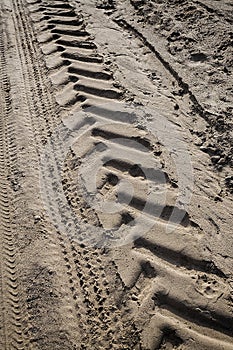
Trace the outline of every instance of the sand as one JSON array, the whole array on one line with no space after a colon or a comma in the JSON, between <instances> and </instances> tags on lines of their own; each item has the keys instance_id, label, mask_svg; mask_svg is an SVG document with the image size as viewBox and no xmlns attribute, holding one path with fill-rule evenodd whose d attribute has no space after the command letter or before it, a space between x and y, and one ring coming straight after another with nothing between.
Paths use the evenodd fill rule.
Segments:
<instances>
[{"instance_id":1,"label":"sand","mask_svg":"<svg viewBox=\"0 0 233 350\"><path fill-rule=\"evenodd\" d=\"M232 350L233 314L233 278L232 201L233 183L232 160L232 5L230 1L190 0L175 1L143 0L2 0L0 6L0 231L1 271L0 350L23 349L59 350L106 349L126 350L183 349Z\"/></svg>"}]
</instances>

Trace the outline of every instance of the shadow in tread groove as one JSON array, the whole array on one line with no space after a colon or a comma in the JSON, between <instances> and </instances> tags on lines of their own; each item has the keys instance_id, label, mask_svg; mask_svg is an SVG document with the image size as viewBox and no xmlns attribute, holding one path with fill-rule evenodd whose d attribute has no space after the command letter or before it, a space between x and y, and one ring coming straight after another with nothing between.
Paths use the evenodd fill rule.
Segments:
<instances>
[{"instance_id":1,"label":"shadow in tread groove","mask_svg":"<svg viewBox=\"0 0 233 350\"><path fill-rule=\"evenodd\" d=\"M148 250L155 255L174 265L182 266L188 269L194 269L198 271L205 272L210 274L214 274L219 277L224 278L226 277L212 262L193 259L192 257L182 254L182 252L176 252L166 247L162 246L155 245L146 239L141 237L135 241L135 248L144 248Z\"/></svg>"},{"instance_id":2,"label":"shadow in tread groove","mask_svg":"<svg viewBox=\"0 0 233 350\"><path fill-rule=\"evenodd\" d=\"M184 319L190 320L193 322L205 327L211 328L231 336L233 328L233 318L228 317L223 314L220 314L213 311L205 310L201 310L195 309L188 305L185 305L185 303L171 297L162 293L156 293L153 298L155 304L172 312L172 313L182 317Z\"/></svg>"}]
</instances>

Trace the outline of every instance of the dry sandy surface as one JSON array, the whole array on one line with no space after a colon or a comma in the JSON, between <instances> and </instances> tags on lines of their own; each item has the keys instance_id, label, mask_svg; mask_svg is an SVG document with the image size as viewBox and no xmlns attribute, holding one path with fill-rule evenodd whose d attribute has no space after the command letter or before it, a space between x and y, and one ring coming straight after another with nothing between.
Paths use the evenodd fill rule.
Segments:
<instances>
[{"instance_id":1,"label":"dry sandy surface","mask_svg":"<svg viewBox=\"0 0 233 350\"><path fill-rule=\"evenodd\" d=\"M233 188L232 155L233 133L232 124L233 4L230 0L0 0L0 235L1 269L0 350L72 350L117 349L152 350L156 349L233 350L233 277L232 198Z\"/></svg>"}]
</instances>

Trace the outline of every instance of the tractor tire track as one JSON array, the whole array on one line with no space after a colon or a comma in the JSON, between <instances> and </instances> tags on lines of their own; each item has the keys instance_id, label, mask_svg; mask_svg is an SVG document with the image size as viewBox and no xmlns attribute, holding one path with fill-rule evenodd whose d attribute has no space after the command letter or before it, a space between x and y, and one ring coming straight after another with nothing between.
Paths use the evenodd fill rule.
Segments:
<instances>
[{"instance_id":1,"label":"tractor tire track","mask_svg":"<svg viewBox=\"0 0 233 350\"><path fill-rule=\"evenodd\" d=\"M40 66L37 60L39 54L36 48L32 45L33 39L33 33L30 29L25 16L21 16L24 12L22 10L24 5L20 2L15 2L16 25L14 26L20 31L18 35L19 47L22 46L21 53L26 57L21 57L22 62L26 61L24 75L26 89L29 93L28 102L32 118L32 123L35 135L35 139L38 153L38 156L42 153L43 146L51 135L54 127L58 121L56 116L59 112L58 108L49 91L47 85L44 81L45 73L43 77L40 72L45 68ZM81 331L79 327L80 325L78 321L86 313L85 308L82 304L82 300L77 300L77 296L79 296L80 286L77 280L73 258L71 252L70 244L69 240L58 231L55 233L53 228L50 235L51 245L51 253L54 258L55 266L63 265L56 271L62 282L66 280L65 289L68 285L69 290L65 292L67 301L65 313L69 312L71 315L65 315L73 325L71 328L72 332L69 339L75 343L80 336ZM52 153L49 160L54 169L56 169L56 160ZM45 221L41 226L42 231L48 232L48 225ZM30 310L31 313L35 312L35 307L33 303L29 302ZM55 328L53 332L59 332ZM57 185L53 181L53 186ZM54 207L54 202L50 204ZM54 179L54 171L52 175ZM52 338L48 340L52 342ZM42 175L47 177L47 174ZM47 118L49 114L50 119ZM18 15L19 11L21 15ZM62 256L63 262L61 261ZM70 256L72 257L70 261Z\"/></svg>"},{"instance_id":2,"label":"tractor tire track","mask_svg":"<svg viewBox=\"0 0 233 350\"><path fill-rule=\"evenodd\" d=\"M83 279L88 274L87 270L81 272L88 260L89 262L87 269L96 265L96 256L99 253L94 251L94 257L90 252L81 254L83 248L79 246L77 247L74 242L66 240L61 233L57 231L58 237L53 239L55 244L59 243L62 251L63 257L69 278L70 291L72 291L73 299L77 301L77 296L80 295L80 289L84 292L81 300L83 300L84 310L80 312L80 300L80 296L76 308L79 310L77 314L77 319L84 317L82 324L84 329L82 333L83 339L80 343L81 348L86 348L94 345L97 339L104 342L108 342L111 349L115 345L118 349L118 342L115 337L122 337L121 332L113 337L113 344L110 340L111 332L107 334L107 340L104 336L106 329L106 319L108 319L107 324L113 322L110 317L104 316L107 311L107 306L109 310L108 314L115 312L117 316L118 311L113 308L109 300L106 308L102 306L106 299L105 294L107 296L109 287L106 287L106 278L103 270L102 274L103 278L99 272L94 272L95 280L100 280L100 285L91 293L91 283L87 280L84 284ZM45 108L43 105L45 101L50 101L48 91L46 95L44 89L40 89L41 84L44 88L43 77L39 73L42 68L35 68L39 65L35 62L31 63L33 59L33 55L38 55L35 48L30 44L34 41L31 33L31 37L25 38L23 41L24 52L28 53L27 62L27 67L28 71L27 76L31 76L30 83L30 87L35 78L35 84L29 90L33 91L33 96L31 96L31 101L32 115L39 116L35 129L43 131L43 127L47 134L40 132L43 135L41 140L38 139L38 149L41 149L41 146L52 133L54 126L52 115L56 105L46 102ZM57 134L59 144L54 145L54 155L50 155L49 161L51 165L51 176L54 180L46 185L53 187L55 191L57 188L56 176L59 182L59 171L60 171L56 157L63 158L62 147L61 148L62 140L61 135ZM30 30L27 28L28 24L22 15L22 10L21 1L15 3L16 18L18 23L17 27L21 28L21 33L30 34ZM93 308L96 308L99 313L102 307L104 315L93 313ZM127 334L127 330L122 329L121 323L122 321L118 315L119 325L123 333ZM94 316L99 318L99 327L96 327L96 320L94 320ZM93 328L95 329L96 339L91 336ZM69 217L62 213L64 220L68 221ZM49 109L50 120L46 119L48 114L46 107ZM51 202L51 211L54 210L54 202ZM22 16L18 16L19 8ZM42 175L48 178L48 173ZM57 203L62 204L57 197ZM35 104L38 110L35 111L34 106ZM36 118L32 121L36 124ZM127 342L127 336L126 338L123 342ZM44 120L40 117L44 115ZM85 314L89 320L85 319ZM38 122L41 118L41 123ZM41 105L39 101L42 101ZM93 271L90 273L93 275Z\"/></svg>"},{"instance_id":3,"label":"tractor tire track","mask_svg":"<svg viewBox=\"0 0 233 350\"><path fill-rule=\"evenodd\" d=\"M199 246L200 234L206 234L198 229L198 225L185 219L187 229L179 227L177 233L167 241L167 236L163 227L163 220L169 220L170 212L178 209L168 205L157 222L155 228L149 231L148 235L135 241L131 251L127 250L127 260L119 248L119 256L117 262L123 282L129 287L134 288L134 298L139 299L138 306L144 311L151 308L162 312L163 308L167 309L171 318L176 317L184 322L188 319L190 327L195 330L196 344L201 344L208 349L225 347L231 349L232 317L232 311L230 305L230 289L225 275L215 267L213 263L206 258L206 254ZM199 105L195 97L173 68L168 64L140 32L121 17L117 19L117 13L113 13L113 20L134 34L152 51L164 66L176 79L178 83L183 89L185 93L189 93L191 101ZM96 142L90 141L90 137L95 137L99 141L103 142L107 148L112 138L119 138L130 139L131 135L127 135L127 128L124 126L124 132L117 134L113 126L113 130L94 129L86 136L89 146L84 154L77 151L78 159L82 163L81 158L91 154L91 147L95 148ZM118 182L117 176L125 174L132 166L123 161L121 165L112 163L115 172L105 174L106 182L100 185L101 191L107 182L105 197L107 192L112 193L111 181ZM130 195L124 192L124 197L128 205L126 210L128 215L134 217L135 211L132 215L132 210L143 211L146 201L139 197L133 198L129 204ZM135 263L134 273L128 275L135 276L135 279L127 280L127 272L123 271L126 265L130 269ZM168 325L164 330L164 338L169 328L175 335L177 330ZM183 295L182 288L189 290L192 296L188 302L189 296ZM178 345L184 342L188 346L188 340L179 338ZM205 116L203 109L200 105L199 111L201 116ZM171 280L175 284L177 291L170 287ZM218 293L218 303L213 294ZM153 204L151 212L157 211ZM139 312L139 318L146 316ZM161 346L165 345L160 336ZM182 243L175 248L177 241ZM170 281L166 287L165 280ZM208 330L211 335L208 341ZM120 153L124 159L123 154L122 148ZM154 300L154 305L151 305L151 300ZM77 150L81 147L77 143ZM186 247L182 246L186 241ZM187 279L187 287L184 287ZM209 290L212 296L208 296ZM194 306L194 300L198 302ZM156 259L152 258L155 253ZM134 135L138 133L135 129ZM169 179L168 174L164 176ZM217 346L220 340L221 345ZM169 264L170 268L165 266ZM150 282L146 283L149 278Z\"/></svg>"},{"instance_id":4,"label":"tractor tire track","mask_svg":"<svg viewBox=\"0 0 233 350\"><path fill-rule=\"evenodd\" d=\"M46 63L50 73L50 77L52 82L58 91L57 96L57 101L61 106L68 107L77 105L85 107L98 103L104 103L104 99L118 99L123 94L120 90L115 88L111 72L103 64L103 59L97 54L95 45L90 36L85 29L82 16L76 14L73 7L67 3L60 2L55 5L45 0L35 5L28 6L32 15L39 32L37 36L39 42L42 50L46 55Z\"/></svg>"},{"instance_id":5,"label":"tractor tire track","mask_svg":"<svg viewBox=\"0 0 233 350\"><path fill-rule=\"evenodd\" d=\"M86 31L86 21L69 1L27 0L13 0L12 5L17 44L29 111L28 120L34 140L36 162L41 169L41 208L48 211L42 220L37 218L38 232L48 235L52 269L39 269L36 277L33 268L30 276L31 286L28 287L27 312L33 325L30 330L30 342L49 350L54 347L72 349L154 349L175 348L232 349L232 324L231 293L227 277L211 260L211 255L203 249L202 243L206 233L192 218L188 211L176 205L178 190L166 169L166 152L154 137L137 127L137 118L131 113L122 112L120 107L124 96L124 90L114 79L110 68L99 53L94 38ZM3 176L0 197L3 206L0 212L3 219L3 249L10 272L2 266L2 298L12 303L10 314L5 311L4 332L6 348L22 349L27 348L22 331L23 310L20 303L15 264L16 255L9 223L10 212L8 195L12 192L6 179L10 178L14 191L18 184L14 182L15 166L17 149L14 145L14 131L11 126L6 124L7 118L2 118L0 131L9 144L2 142L1 164ZM137 216L143 216L143 223L152 227L143 237L137 239L129 246L117 248L114 252L104 247L85 245L85 223L97 230L104 228L113 234L138 225ZM180 86L182 96L186 94L201 117L211 122L212 114L205 111L185 82L139 30L123 18L116 18L114 13L113 19L118 25L134 35L153 53ZM94 164L96 157L101 157L102 164L97 182L99 200L110 199L123 205L123 210L115 216L103 215L88 203L88 194L86 190L91 181L85 169L86 164ZM40 337L47 332L44 317L36 316L40 309L45 310L53 274L57 275L65 299L55 308L56 298L48 308L59 321L50 327L46 338ZM87 130L66 152L64 145L70 129L64 123L71 112L88 111L90 116L75 121L77 130ZM162 164L161 168L153 172L149 166L142 167L133 160L152 158ZM160 198L147 203L148 188L156 194L164 191L167 195L165 204ZM115 189L120 181L131 182L136 190L132 198L130 191L126 188L119 192ZM3 72L2 90L6 101L10 101L8 76ZM175 227L168 241L166 228L168 223ZM113 110L98 105L113 102ZM114 2L108 2L106 9L114 10ZM0 115L7 117L8 103ZM3 54L1 68L7 65ZM125 160L113 159L119 153ZM15 333L9 344L9 332ZM8 277L9 289L3 287ZM177 224L176 216L183 219ZM62 326L66 333L59 332ZM10 177L6 170L6 165L10 171ZM66 210L67 204L72 211ZM5 160L8 152L10 158Z\"/></svg>"},{"instance_id":6,"label":"tractor tire track","mask_svg":"<svg viewBox=\"0 0 233 350\"><path fill-rule=\"evenodd\" d=\"M199 302L199 303L196 307L202 311L196 314L191 318L192 322L195 317L199 317L200 322L205 328L208 324L210 328L215 328L216 332L213 335L213 341L216 346L218 341L217 339L215 342L215 336L218 338L220 331L220 338L222 337L221 333L226 333L226 338L228 340L227 334L230 334L231 330L225 329L225 323L229 324L229 320L232 321L232 313L228 310L225 314L222 320L221 311L219 315L214 305L210 303L207 308L210 315L210 321L208 317L202 319L202 313L206 306L204 306L206 302L204 297ZM188 260L188 255L184 254L183 262L185 260L184 266L186 266L186 260L190 261L188 265L197 267L201 270L210 274L206 279L212 281L212 273L215 273L223 278L225 277L217 270L215 268L210 262L201 262L203 261L198 262L198 259L191 254L190 260ZM188 87L171 67L158 55L160 54L156 52L157 56L162 63L176 79L178 83L182 88L185 93L189 93L191 101L193 102L196 108L198 107L199 112L201 115L206 117L204 114L203 108L200 106L195 97L189 90ZM91 134L87 139L90 140L90 137L96 137L100 142L99 136L101 136L102 141L108 148L108 142L111 142L112 137L131 138L123 133L118 134L118 135L114 133L114 131L99 130L93 127ZM181 295L181 290L179 290L180 295L172 297L166 299L165 304L170 305L176 304L175 308L171 307L170 311L175 315L176 315L175 309L180 307L180 303L182 304L184 309L188 307L182 302L183 297ZM218 296L222 299L219 307L227 310L228 308L227 304L227 300L229 293L229 289L225 295ZM140 201L137 197L132 203L133 209L138 209L140 212L144 206L143 200ZM142 266L147 272L147 266L151 264L150 257L148 262L146 256L141 261L139 257L138 265ZM164 212L161 218L169 218L172 211L177 208L171 207L166 207ZM98 96L100 96L98 89L96 90L92 88L89 89L85 88L82 89L82 85L79 85L83 92L88 94L89 92L93 92ZM186 277L180 277L179 273L175 273L175 280L177 277L178 284L182 285ZM162 299L163 291L159 291L161 287L157 286L157 282L155 282L155 289L158 288L158 292L154 292L158 300L160 295ZM64 44L69 47L67 40L72 40L69 33L66 38L59 42L60 44ZM163 260L163 255L167 248L165 242L165 246L161 248L161 256ZM169 281L169 274L164 265L164 271L160 273L166 275ZM143 36L143 42L151 49L152 47ZM60 65L55 66L59 73L60 66L64 69L64 64ZM75 84L71 86L69 91L77 89ZM198 328L200 333L205 332L203 328ZM79 49L79 43L75 41L75 46ZM111 98L113 95L106 95L103 97ZM149 240L148 247L154 244ZM195 293L195 289L196 287L194 283L193 289L193 293ZM181 318L185 319L185 312L181 316ZM53 41L55 39L60 40L58 37L52 37ZM131 208L127 214L132 215ZM191 300L191 308L195 308ZM193 225L189 224L191 226L189 229L192 233L192 226ZM157 272L155 269L154 275L152 272L152 278ZM65 62L65 65L69 66L69 62ZM200 279L204 278L204 275L200 275ZM69 191L67 191L67 197L69 197ZM171 248L171 254L174 254L174 252ZM187 277L189 281L191 281L191 277ZM142 299L142 305L146 302ZM162 267L164 262L160 261ZM151 272L152 266L151 270L149 267L149 275ZM43 39L39 39L40 42L43 42ZM138 32L136 30L136 36L138 36ZM49 13L46 9L46 15ZM135 32L135 28L133 28L134 34ZM116 94L113 98L117 98ZM68 200L72 201L72 197ZM187 282L188 286L191 282ZM159 299L158 305L161 303ZM76 101L76 96L73 100ZM73 159L74 162L78 160ZM64 173L68 173L65 170ZM73 198L73 199L75 203L75 199ZM209 311L211 309L214 311ZM195 330L195 325L193 327ZM77 159L80 161L80 158ZM158 247L156 246L155 250ZM51 69L52 67L48 67ZM66 178L67 182L69 182ZM99 225L99 221L97 224ZM69 13L70 15L70 8ZM153 50L154 53L154 47ZM59 55L60 58L60 52ZM90 147L89 150L90 153ZM47 39L50 40L52 39ZM70 70L73 71L75 70ZM98 116L97 119L98 121ZM94 144L95 146L95 141ZM166 291L165 294L166 296ZM226 302L225 300L226 297ZM172 300L177 300L175 301ZM224 334L223 337L224 339Z\"/></svg>"}]
</instances>

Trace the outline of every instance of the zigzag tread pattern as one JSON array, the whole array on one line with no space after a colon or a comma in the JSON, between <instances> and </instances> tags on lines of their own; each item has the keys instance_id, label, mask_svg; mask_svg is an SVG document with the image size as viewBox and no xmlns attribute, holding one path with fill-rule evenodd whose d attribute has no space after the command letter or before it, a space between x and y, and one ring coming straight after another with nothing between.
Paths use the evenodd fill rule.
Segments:
<instances>
[{"instance_id":1,"label":"zigzag tread pattern","mask_svg":"<svg viewBox=\"0 0 233 350\"><path fill-rule=\"evenodd\" d=\"M61 254L59 257L60 264L62 259L62 269L66 271L63 280L67 279L67 294L71 294L72 299L68 309L73 309L71 313L75 316L76 328L82 328L80 335L81 339L79 344L81 348L86 349L95 345L98 340L101 346L112 348L120 343L124 344L129 342L129 338L135 331L130 324L127 324L127 314L123 319L122 314L114 304L111 298L107 297L112 287L110 283L103 267L103 262L105 259L104 253L97 249L91 249L87 250L85 246L79 245L66 237L63 233L59 232L59 227L56 227L55 234L53 232L50 237L53 245ZM28 91L32 92L29 96L29 103L35 134L35 140L38 150L42 150L45 143L49 142L49 138L53 132L59 119L59 111L52 95L47 87L45 70L40 64L38 58L40 54L37 45L35 45L34 35L29 26L28 19L26 16L24 3L18 0L14 2L14 9L16 16L17 30L20 30L20 41L21 49L23 53L22 62L25 60L24 71L25 83ZM42 172L43 181L48 181L48 178L53 180L46 184L48 188L52 187L55 192L59 181L59 159L64 157L62 145L62 138L59 134L57 143L54 147L54 154L50 154L48 162L51 166L49 170L52 176L49 177L47 173ZM56 215L56 210L61 211L63 207L57 192L56 203L51 203L51 213ZM70 219L65 212L62 219L66 222ZM113 323L117 329L113 338L112 335ZM110 313L114 314L114 318L110 318ZM125 321L126 327L121 326ZM92 284L95 280L94 288ZM29 304L33 304L30 299ZM48 204L50 205L48 197Z\"/></svg>"},{"instance_id":2,"label":"zigzag tread pattern","mask_svg":"<svg viewBox=\"0 0 233 350\"><path fill-rule=\"evenodd\" d=\"M1 349L25 349L27 345L25 338L23 324L23 320L25 320L25 311L21 304L20 298L21 294L19 284L17 266L18 256L14 239L15 229L14 221L12 217L12 211L15 201L10 184L12 178L11 186L17 186L13 179L15 174L17 174L17 150L15 140L14 125L10 117L11 109L10 84L7 73L7 63L6 56L7 38L5 34L4 20L1 25L0 42L0 97L1 101L0 118L0 206L0 217L1 225L0 229L1 241L1 316ZM1 8L0 15L2 17Z\"/></svg>"},{"instance_id":3,"label":"zigzag tread pattern","mask_svg":"<svg viewBox=\"0 0 233 350\"><path fill-rule=\"evenodd\" d=\"M145 349L163 348L168 342L176 346L188 344L191 338L202 348L211 349L232 349L230 341L232 329L232 314L229 301L229 290L223 274L211 262L206 259L198 244L198 237L203 234L189 216L187 212L183 211L184 218L168 245L165 227L174 211L178 214L181 209L176 207L173 200L161 210L161 203L151 203L147 212L144 210L146 202L144 185L147 181L135 163L107 160L102 170L102 180L98 183L101 197L111 196L116 199L115 184L123 178L131 178L142 189L130 202L127 191L121 194L122 201L126 204L126 210L114 221L118 227L133 221L142 211L147 220L153 220L155 228L142 238L137 239L123 259L121 250L116 253L115 260L125 287L124 298L136 313L139 319L144 309L153 310L154 316L145 320L145 327L154 334L148 341L142 331L142 339ZM86 107L108 100L119 100L121 93L113 87L114 83L110 72L103 67L102 58L97 55L95 45L83 26L83 19L77 15L72 6L67 2L56 1L50 2L41 0L28 2L34 24L40 33L37 38L42 51L47 58L46 62L52 83L56 88L56 100L61 107L79 106ZM89 332L95 331L97 338L103 336L105 329L109 334L113 323L108 317L107 325L103 325L104 312L95 328L94 320L99 312L110 309L107 299L109 292L106 276L98 277L103 266L100 258L97 271L92 270L99 253L98 249L89 253L85 245L78 245L72 241L68 243L59 233L58 237L66 265L73 299L76 300L80 287L83 292L83 304L90 321L89 325L84 325L85 331L82 346L93 345L95 338L91 340ZM95 109L93 126L85 137L86 147L81 155L78 141L73 153L68 154L66 165L62 170L64 176L62 186L68 202L75 208L80 201L80 192L75 180L78 170L72 168L72 164L82 162L85 157L90 157L97 144L102 144L108 149L118 148L122 150L122 145L115 140L119 139L132 140L143 144L147 149L148 154L156 151L154 141L137 129L124 122L126 116L119 111L118 115L120 127L104 128L97 127L98 122L114 114L106 109ZM82 203L83 213L77 212L85 220L90 220L97 226L107 224L106 218L98 216ZM58 142L55 152L55 159L49 159L56 167L63 155L61 151L62 139L58 134ZM171 194L171 199L177 195L173 185L169 180L168 174L164 174L166 190ZM98 294L95 300L90 290L92 282L95 278L99 281L93 292ZM52 132L55 123L50 120L47 124L48 135ZM136 266L134 273L128 276L125 267ZM55 181L47 184L55 190L59 177ZM62 209L62 199L58 195L57 202ZM50 202L51 210L63 210L54 207L54 203ZM183 330L184 326L190 338L186 339ZM136 150L127 148L128 154L133 154ZM70 218L61 213L65 223ZM190 290L190 295L186 295L182 289ZM120 313L115 310L117 316L120 324ZM41 115L46 119L46 110ZM170 288L171 280L175 288ZM120 129L124 124L124 132ZM51 175L55 173L53 168Z\"/></svg>"}]
</instances>

